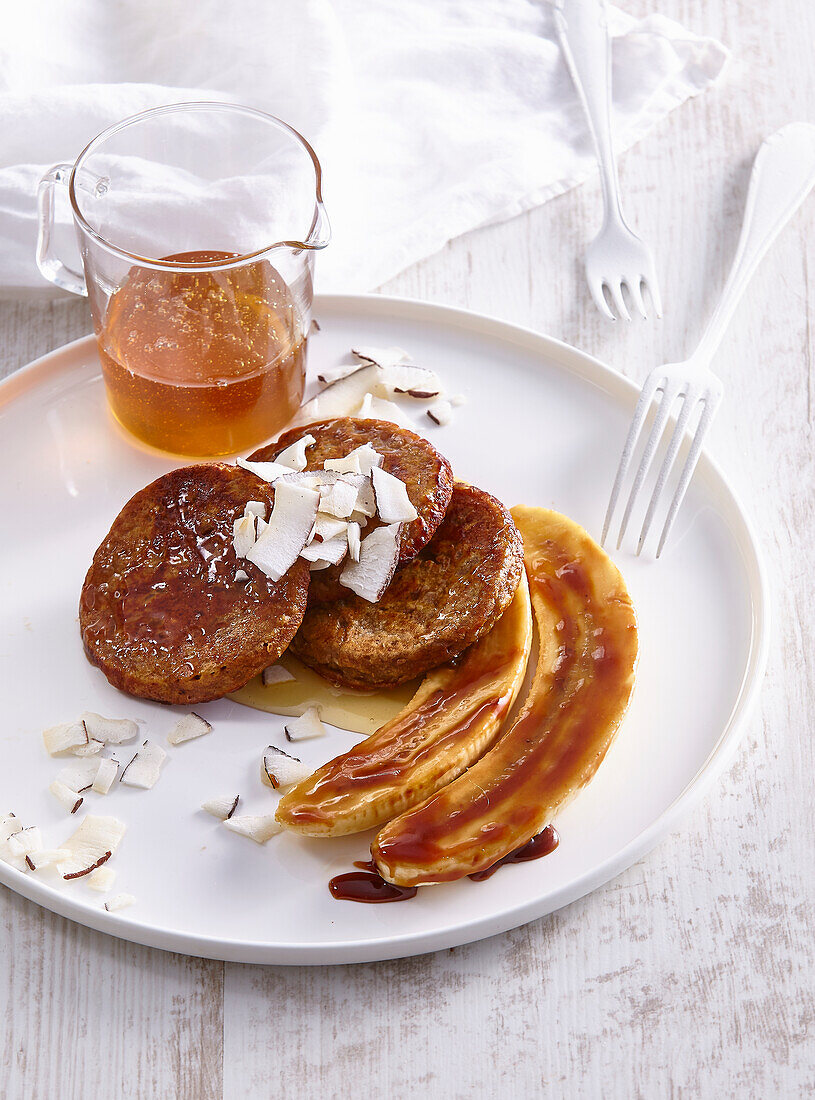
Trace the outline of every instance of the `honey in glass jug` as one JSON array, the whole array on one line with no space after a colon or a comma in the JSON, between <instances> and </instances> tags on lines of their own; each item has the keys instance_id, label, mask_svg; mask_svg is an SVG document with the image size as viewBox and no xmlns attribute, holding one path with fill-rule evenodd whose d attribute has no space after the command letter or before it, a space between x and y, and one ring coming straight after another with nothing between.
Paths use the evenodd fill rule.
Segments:
<instances>
[{"instance_id":1,"label":"honey in glass jug","mask_svg":"<svg viewBox=\"0 0 815 1100\"><path fill-rule=\"evenodd\" d=\"M41 182L39 265L44 274L59 286L89 296L110 408L120 423L142 441L175 454L212 457L252 448L276 433L294 416L302 397L312 300L314 253L328 243L328 226L322 202L320 165L308 142L284 123L259 111L227 104L188 103L148 110L107 130L89 144L73 166L60 164ZM55 186L67 182L84 270L73 270L55 256L52 244Z\"/></svg>"}]
</instances>

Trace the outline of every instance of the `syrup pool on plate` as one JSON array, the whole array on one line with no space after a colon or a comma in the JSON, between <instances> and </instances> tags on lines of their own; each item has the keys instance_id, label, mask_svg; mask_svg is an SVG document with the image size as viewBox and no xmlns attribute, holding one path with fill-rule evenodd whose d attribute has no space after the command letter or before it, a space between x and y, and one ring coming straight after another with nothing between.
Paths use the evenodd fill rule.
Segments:
<instances>
[{"instance_id":1,"label":"syrup pool on plate","mask_svg":"<svg viewBox=\"0 0 815 1100\"><path fill-rule=\"evenodd\" d=\"M260 260L237 267L185 272L135 268L111 297L97 339L111 409L120 423L144 442L171 453L200 456L231 454L259 444L288 423L301 403L305 377L306 341L303 323L284 281L268 261ZM234 259L235 253L197 250L163 257L168 262L206 265Z\"/></svg>"},{"instance_id":2,"label":"syrup pool on plate","mask_svg":"<svg viewBox=\"0 0 815 1100\"><path fill-rule=\"evenodd\" d=\"M287 652L278 662L295 678L286 682L263 685L262 676L256 677L243 687L229 696L233 700L256 709L286 716L301 715L309 706L317 706L323 720L341 729L369 736L405 707L415 693L421 681L417 680L393 688L366 693L342 689L331 684Z\"/></svg>"}]
</instances>

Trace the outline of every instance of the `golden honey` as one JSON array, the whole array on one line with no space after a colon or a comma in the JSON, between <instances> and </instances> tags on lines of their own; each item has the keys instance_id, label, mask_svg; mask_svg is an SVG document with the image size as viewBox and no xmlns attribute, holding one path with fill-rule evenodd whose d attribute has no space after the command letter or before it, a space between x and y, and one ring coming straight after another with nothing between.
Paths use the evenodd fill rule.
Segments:
<instances>
[{"instance_id":1,"label":"golden honey","mask_svg":"<svg viewBox=\"0 0 815 1100\"><path fill-rule=\"evenodd\" d=\"M231 268L185 272L134 268L121 287L112 295L97 340L110 404L115 417L138 438L155 447L177 454L204 456L230 454L253 447L276 433L292 418L300 404L304 387L306 346L303 324L284 281L268 261L261 260ZM197 251L166 256L167 262L211 264L235 258L230 252Z\"/></svg>"},{"instance_id":2,"label":"golden honey","mask_svg":"<svg viewBox=\"0 0 815 1100\"><path fill-rule=\"evenodd\" d=\"M417 690L420 679L393 688L364 693L343 689L331 684L299 661L289 653L285 653L278 663L294 676L294 680L264 686L261 676L257 676L241 689L230 694L229 698L252 708L286 716L301 715L309 706L318 706L323 720L342 729L368 736L391 719L405 707Z\"/></svg>"}]
</instances>

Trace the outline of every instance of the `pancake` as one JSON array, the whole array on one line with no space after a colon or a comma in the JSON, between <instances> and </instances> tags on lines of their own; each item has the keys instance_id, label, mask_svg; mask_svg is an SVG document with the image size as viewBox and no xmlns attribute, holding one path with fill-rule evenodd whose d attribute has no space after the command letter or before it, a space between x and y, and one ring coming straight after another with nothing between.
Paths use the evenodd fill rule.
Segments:
<instances>
[{"instance_id":1,"label":"pancake","mask_svg":"<svg viewBox=\"0 0 815 1100\"><path fill-rule=\"evenodd\" d=\"M183 467L164 475L134 495L123 508L95 554L82 589L79 612L81 634L88 659L102 671L112 685L130 694L169 703L201 703L238 689L281 655L298 629L305 610L309 578L308 564L299 560L279 582L273 582L248 561L236 558L233 546L233 523L249 500L264 501L270 510L275 496L271 486L239 467L217 463ZM234 580L238 568L249 574L247 583Z\"/></svg>"},{"instance_id":2,"label":"pancake","mask_svg":"<svg viewBox=\"0 0 815 1100\"><path fill-rule=\"evenodd\" d=\"M339 418L300 426L285 433L277 441L254 452L250 457L253 461L273 461L280 452L306 434L314 435L316 442L306 452L308 470L322 469L325 460L344 457L357 447L370 443L383 458L383 469L405 483L409 499L418 513L417 519L406 525L401 532L400 563L408 562L429 542L444 517L453 489L453 474L449 463L427 440L408 430L386 421L348 418Z\"/></svg>"},{"instance_id":3,"label":"pancake","mask_svg":"<svg viewBox=\"0 0 815 1100\"><path fill-rule=\"evenodd\" d=\"M380 603L371 604L347 590L335 601L310 605L290 648L295 655L330 681L346 688L365 690L390 687L416 677L460 654L489 630L505 610L515 593L523 568L523 543L508 510L495 498L478 488L456 483L444 519L433 538L411 562L398 568Z\"/></svg>"}]
</instances>

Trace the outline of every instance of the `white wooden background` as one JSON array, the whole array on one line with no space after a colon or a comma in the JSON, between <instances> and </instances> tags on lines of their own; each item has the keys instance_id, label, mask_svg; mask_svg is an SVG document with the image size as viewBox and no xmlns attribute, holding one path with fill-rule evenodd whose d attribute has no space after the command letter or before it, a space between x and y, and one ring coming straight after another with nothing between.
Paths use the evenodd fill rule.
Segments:
<instances>
[{"instance_id":1,"label":"white wooden background","mask_svg":"<svg viewBox=\"0 0 815 1100\"><path fill-rule=\"evenodd\" d=\"M750 502L770 561L775 596L774 639L764 692L734 766L683 828L617 880L553 916L475 945L398 962L316 969L242 966L187 958L126 944L74 925L0 888L0 987L5 1018L0 1095L6 1100L346 1098L658 1098L797 1097L815 1092L815 804L813 734L815 679L815 441L813 430L815 330L815 195L760 268L719 358L728 396L714 429L712 449ZM626 206L657 253L667 311L663 323L612 328L596 314L583 284L580 254L598 224L599 188L590 184L523 217L458 240L382 289L488 312L574 342L637 379L659 361L681 358L698 333L733 254L752 156L761 138L789 120L815 118L815 3L803 0L660 0L661 11L732 46L736 58L725 84L674 112L620 167ZM0 304L0 374L89 330L84 303ZM644 14L652 0L625 0L630 11Z\"/></svg>"}]
</instances>

